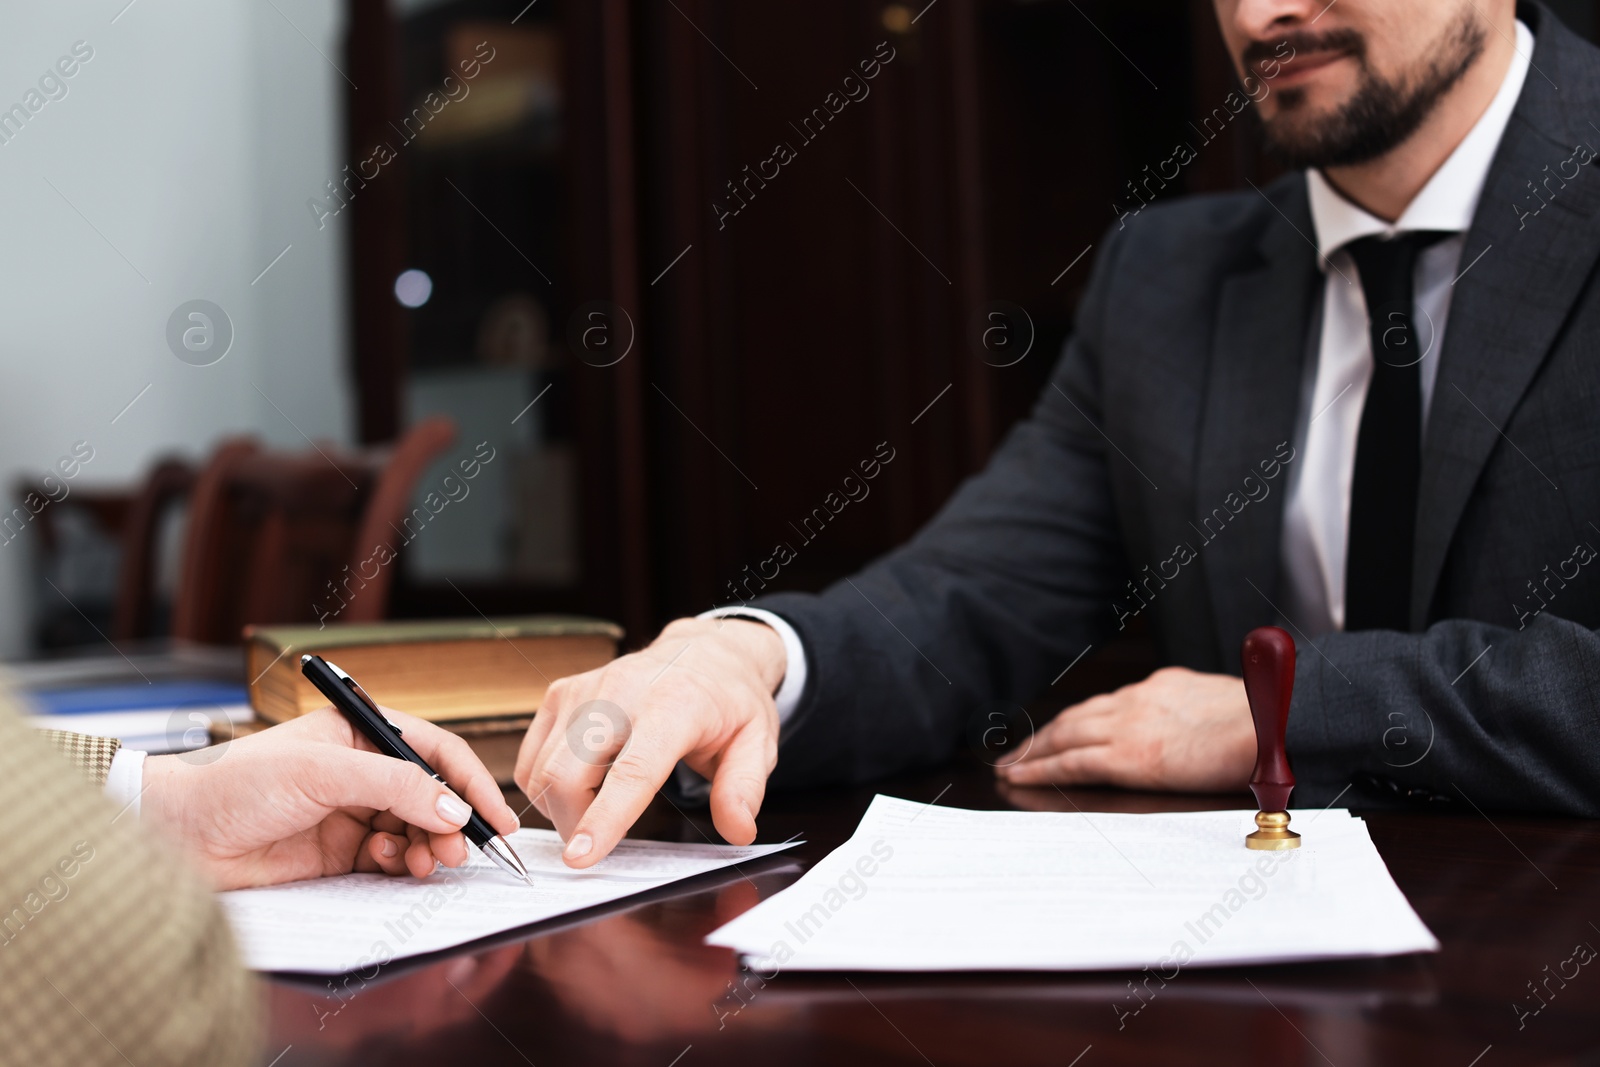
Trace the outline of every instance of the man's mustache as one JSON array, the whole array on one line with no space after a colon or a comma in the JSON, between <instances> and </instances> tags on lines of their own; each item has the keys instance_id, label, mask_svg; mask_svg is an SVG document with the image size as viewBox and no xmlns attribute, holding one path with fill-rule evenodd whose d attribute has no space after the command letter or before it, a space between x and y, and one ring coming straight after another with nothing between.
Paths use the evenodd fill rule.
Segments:
<instances>
[{"instance_id":1,"label":"man's mustache","mask_svg":"<svg viewBox=\"0 0 1600 1067\"><path fill-rule=\"evenodd\" d=\"M1245 48L1242 55L1243 64L1250 69L1269 61L1285 62L1285 57L1318 52L1347 52L1359 57L1365 55L1365 38L1351 27L1323 31L1300 30L1269 40L1251 41Z\"/></svg>"}]
</instances>

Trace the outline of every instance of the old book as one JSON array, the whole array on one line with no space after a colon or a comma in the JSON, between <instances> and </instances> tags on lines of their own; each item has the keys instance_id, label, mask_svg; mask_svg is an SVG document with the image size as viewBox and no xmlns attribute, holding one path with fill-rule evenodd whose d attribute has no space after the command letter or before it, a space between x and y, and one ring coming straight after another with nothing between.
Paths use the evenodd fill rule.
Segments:
<instances>
[{"instance_id":1,"label":"old book","mask_svg":"<svg viewBox=\"0 0 1600 1067\"><path fill-rule=\"evenodd\" d=\"M497 783L504 788L515 788L514 771L522 740L532 722L532 716L471 720L458 720L441 723L441 727L462 737L484 764ZM209 732L210 744L219 744L265 730L274 724L257 718L235 723L214 723Z\"/></svg>"},{"instance_id":2,"label":"old book","mask_svg":"<svg viewBox=\"0 0 1600 1067\"><path fill-rule=\"evenodd\" d=\"M324 656L355 678L378 703L433 721L528 717L538 708L551 681L596 668L613 659L623 631L615 624L595 619L563 616L532 616L484 621L407 621L325 626L274 626L246 628L250 701L260 718L279 723L326 705L327 701L300 672L299 656L308 653Z\"/></svg>"}]
</instances>

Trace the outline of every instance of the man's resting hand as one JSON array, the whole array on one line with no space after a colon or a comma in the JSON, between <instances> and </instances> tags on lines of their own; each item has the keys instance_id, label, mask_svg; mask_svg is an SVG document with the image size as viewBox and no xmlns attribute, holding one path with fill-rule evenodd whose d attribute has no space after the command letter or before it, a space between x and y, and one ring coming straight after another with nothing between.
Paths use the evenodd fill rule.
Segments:
<instances>
[{"instance_id":1,"label":"man's resting hand","mask_svg":"<svg viewBox=\"0 0 1600 1067\"><path fill-rule=\"evenodd\" d=\"M1037 732L1021 757L996 767L1001 779L1013 785L1111 785L1125 788L1194 792L1243 791L1257 759L1254 725L1242 680L1233 676L1201 673L1175 667L1158 670L1144 680L1067 708Z\"/></svg>"}]
</instances>

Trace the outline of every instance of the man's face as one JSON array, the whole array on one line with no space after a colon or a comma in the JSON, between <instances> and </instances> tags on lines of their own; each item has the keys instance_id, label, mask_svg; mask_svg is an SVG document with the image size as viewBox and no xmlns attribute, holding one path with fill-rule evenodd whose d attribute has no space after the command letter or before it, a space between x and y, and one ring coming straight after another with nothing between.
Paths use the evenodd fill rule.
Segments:
<instances>
[{"instance_id":1,"label":"man's face","mask_svg":"<svg viewBox=\"0 0 1600 1067\"><path fill-rule=\"evenodd\" d=\"M1381 157L1411 136L1443 97L1481 56L1490 26L1473 0L1227 0L1214 0L1225 43L1263 118L1268 148L1292 167L1350 166ZM1504 1L1485 0L1492 9Z\"/></svg>"}]
</instances>

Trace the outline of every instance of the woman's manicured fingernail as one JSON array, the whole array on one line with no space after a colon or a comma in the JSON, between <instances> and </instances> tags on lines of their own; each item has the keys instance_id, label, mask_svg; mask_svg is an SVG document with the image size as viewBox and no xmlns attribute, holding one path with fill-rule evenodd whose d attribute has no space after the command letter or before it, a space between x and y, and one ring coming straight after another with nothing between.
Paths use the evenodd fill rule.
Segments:
<instances>
[{"instance_id":1,"label":"woman's manicured fingernail","mask_svg":"<svg viewBox=\"0 0 1600 1067\"><path fill-rule=\"evenodd\" d=\"M467 804L459 798L447 792L440 795L436 803L436 809L439 815L448 821L459 825L467 822L471 815L471 810Z\"/></svg>"},{"instance_id":2,"label":"woman's manicured fingernail","mask_svg":"<svg viewBox=\"0 0 1600 1067\"><path fill-rule=\"evenodd\" d=\"M586 834L576 834L568 843L564 852L564 858L571 860L575 860L587 855L591 851L593 843L591 837Z\"/></svg>"},{"instance_id":3,"label":"woman's manicured fingernail","mask_svg":"<svg viewBox=\"0 0 1600 1067\"><path fill-rule=\"evenodd\" d=\"M386 858L392 858L397 854L398 850L397 846L393 838L386 835L379 838L379 850L382 856Z\"/></svg>"}]
</instances>

